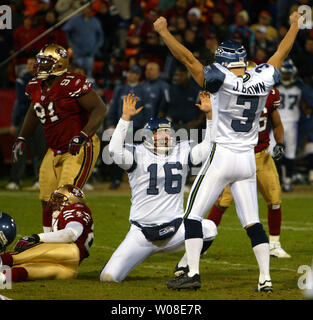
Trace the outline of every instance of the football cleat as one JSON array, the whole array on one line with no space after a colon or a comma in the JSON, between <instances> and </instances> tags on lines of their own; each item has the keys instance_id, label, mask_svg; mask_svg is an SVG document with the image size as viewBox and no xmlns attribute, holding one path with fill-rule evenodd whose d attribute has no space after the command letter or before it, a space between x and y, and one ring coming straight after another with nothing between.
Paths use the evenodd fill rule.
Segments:
<instances>
[{"instance_id":1,"label":"football cleat","mask_svg":"<svg viewBox=\"0 0 313 320\"><path fill-rule=\"evenodd\" d=\"M184 274L189 272L189 268L188 264L186 267L178 267L178 263L175 267L174 271L174 275L177 277L178 277Z\"/></svg>"},{"instance_id":2,"label":"football cleat","mask_svg":"<svg viewBox=\"0 0 313 320\"><path fill-rule=\"evenodd\" d=\"M168 289L180 290L181 289L192 289L196 290L200 288L201 288L201 282L200 275L198 274L193 275L195 276L190 277L189 278L188 273L185 273L173 280L168 281L166 282Z\"/></svg>"},{"instance_id":3,"label":"football cleat","mask_svg":"<svg viewBox=\"0 0 313 320\"><path fill-rule=\"evenodd\" d=\"M281 246L280 242L270 242L269 246L270 248L270 256L278 258L289 258L291 257L285 250L281 248Z\"/></svg>"},{"instance_id":4,"label":"football cleat","mask_svg":"<svg viewBox=\"0 0 313 320\"><path fill-rule=\"evenodd\" d=\"M273 292L273 288L271 280L266 280L262 283L258 283L258 286L253 290L256 292L262 292L271 293Z\"/></svg>"},{"instance_id":5,"label":"football cleat","mask_svg":"<svg viewBox=\"0 0 313 320\"><path fill-rule=\"evenodd\" d=\"M11 182L7 184L6 187L7 190L13 190L11 191L16 190L20 190L20 186L15 182Z\"/></svg>"}]
</instances>

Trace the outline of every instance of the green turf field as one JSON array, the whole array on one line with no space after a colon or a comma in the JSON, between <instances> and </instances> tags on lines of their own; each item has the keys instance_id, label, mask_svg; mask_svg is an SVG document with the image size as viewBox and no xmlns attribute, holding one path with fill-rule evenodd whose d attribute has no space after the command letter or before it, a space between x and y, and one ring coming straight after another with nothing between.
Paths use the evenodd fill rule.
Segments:
<instances>
[{"instance_id":1,"label":"green turf field","mask_svg":"<svg viewBox=\"0 0 313 320\"><path fill-rule=\"evenodd\" d=\"M219 299L304 299L302 292L298 288L297 283L300 276L297 272L300 265L311 265L313 252L312 241L313 221L312 217L313 207L313 192L307 188L305 192L296 192L289 194L283 194L283 221L281 239L282 247L293 257L289 259L271 259L271 273L274 289L274 294L261 294L252 292L258 281L258 270L256 260L251 248L250 241L245 232L241 227L233 206L226 212L219 228L219 233L208 253L201 260L200 268L202 283L202 288L197 291L171 291L166 288L165 282L172 277L172 271L182 253L157 254L151 257L130 273L127 279L121 283L99 283L99 274L102 268L127 232L129 227L128 220L130 197L127 189L118 193L112 193L97 190L87 193L88 204L93 214L95 225L95 240L90 252L90 257L83 262L79 269L78 279L63 281L42 281L19 283L13 283L11 290L0 290L1 294L13 299L105 299L116 300L133 299L137 300L178 299L198 300ZM0 194L0 210L12 215L16 221L18 228L18 237L42 232L41 223L41 209L37 192L28 191L8 192L1 189ZM259 199L261 221L267 230L266 206L263 199Z\"/></svg>"}]
</instances>

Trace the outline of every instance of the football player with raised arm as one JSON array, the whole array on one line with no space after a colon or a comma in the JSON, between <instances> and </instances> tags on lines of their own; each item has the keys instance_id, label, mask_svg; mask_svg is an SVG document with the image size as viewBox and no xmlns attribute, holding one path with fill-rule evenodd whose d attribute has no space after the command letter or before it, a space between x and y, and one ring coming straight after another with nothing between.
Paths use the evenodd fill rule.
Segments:
<instances>
[{"instance_id":1,"label":"football player with raised arm","mask_svg":"<svg viewBox=\"0 0 313 320\"><path fill-rule=\"evenodd\" d=\"M43 47L37 55L34 73L36 77L30 80L26 88L26 94L30 96L31 106L27 113L20 133L13 147L13 162L18 161L19 157L24 152L25 142L39 123L43 126L48 148L41 165L39 175L40 193L39 197L42 203L42 213L44 232L51 231L52 212L47 203L52 192L58 187L64 184L72 184L82 189L92 172L100 150L100 141L95 133L103 121L106 113L106 106L100 97L92 88L85 76L74 73L67 72L69 61L68 53L62 46L51 44Z\"/></svg>"},{"instance_id":2,"label":"football player with raised arm","mask_svg":"<svg viewBox=\"0 0 313 320\"><path fill-rule=\"evenodd\" d=\"M189 196L184 222L185 226L185 245L189 272L173 280L167 282L167 287L173 289L196 288L202 287L199 271L199 263L203 242L203 238L201 221L206 213L213 205L224 188L229 184L234 197L237 213L241 223L251 240L252 247L259 266L259 275L257 291L273 291L269 268L269 245L267 236L259 219L258 210L256 180L256 168L254 150L258 137L258 123L268 95L273 86L279 81L279 70L283 61L289 54L299 30L300 15L295 12L290 17L290 28L274 54L267 62L256 67L246 73L246 50L241 44L234 41L225 41L218 46L215 55L216 63L204 67L193 55L190 51L177 41L168 30L166 18L160 17L154 23L154 28L160 35L171 52L179 61L185 65L198 84L211 93L212 108L213 112L212 145L211 155L202 168L195 181Z\"/></svg>"},{"instance_id":3,"label":"football player with raised arm","mask_svg":"<svg viewBox=\"0 0 313 320\"><path fill-rule=\"evenodd\" d=\"M6 265L12 268L11 273L12 281L17 282L29 280L60 279L68 279L75 278L78 272L78 268L83 259L89 256L89 250L94 238L93 229L93 221L90 209L85 205L86 199L82 190L73 185L63 185L53 192L49 201L49 205L53 211L53 228L52 232L36 234L26 237L21 238L15 246L13 252L8 252L0 254L0 265ZM6 281L5 276L0 273L0 281Z\"/></svg>"},{"instance_id":4,"label":"football player with raised arm","mask_svg":"<svg viewBox=\"0 0 313 320\"><path fill-rule=\"evenodd\" d=\"M176 144L172 124L165 118L151 118L144 128L144 143L136 145L124 145L126 134L132 118L143 109L134 107L139 99L130 94L123 100L123 113L114 132L109 145L109 151L115 163L128 172L129 181L132 194L130 214L130 230L101 272L100 281L112 281L119 282L125 279L132 270L152 254L162 251L176 251L184 249L184 224L182 223L184 214L184 188L189 164L197 165L206 160L209 155L211 122L211 106L209 94L205 92L200 92L200 109L206 112L207 126L204 141L192 147L186 140ZM201 226L203 232L204 248L208 247L216 235L216 227L213 221L203 219ZM186 254L175 267L175 272L180 272L182 267L186 265Z\"/></svg>"},{"instance_id":5,"label":"football player with raised arm","mask_svg":"<svg viewBox=\"0 0 313 320\"><path fill-rule=\"evenodd\" d=\"M258 188L267 203L268 208L268 212L267 216L268 220L270 255L279 258L290 258L290 256L281 246L280 241L281 221L282 217L281 208L281 188L278 174L274 160L278 161L283 157L285 148L284 143L284 128L278 110L280 106L280 93L277 88L273 88L268 96L265 106L261 114L258 133L258 142L254 149L256 161L256 175ZM233 199L229 186L227 186L212 208L207 219L213 220L217 226L220 224L223 214L232 203ZM273 158L269 151L269 145L270 141L269 132L269 124L271 124L276 142L273 152ZM250 61L247 70L254 68L255 64Z\"/></svg>"}]
</instances>

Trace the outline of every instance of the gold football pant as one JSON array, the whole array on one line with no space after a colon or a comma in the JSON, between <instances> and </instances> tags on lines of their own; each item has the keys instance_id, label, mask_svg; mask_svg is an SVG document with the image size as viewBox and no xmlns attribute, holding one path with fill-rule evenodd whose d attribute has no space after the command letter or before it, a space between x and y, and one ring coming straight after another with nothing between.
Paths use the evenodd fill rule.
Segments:
<instances>
[{"instance_id":1,"label":"gold football pant","mask_svg":"<svg viewBox=\"0 0 313 320\"><path fill-rule=\"evenodd\" d=\"M77 275L80 257L79 250L76 244L72 243L41 243L20 253L12 254L13 262L13 267L21 267L25 268L28 274L28 280L58 279L68 279L75 278Z\"/></svg>"},{"instance_id":2,"label":"gold football pant","mask_svg":"<svg viewBox=\"0 0 313 320\"><path fill-rule=\"evenodd\" d=\"M267 203L268 206L274 204L276 205L281 204L281 190L278 173L273 159L270 154L264 150L255 154L256 162L256 172L258 189L261 193ZM229 187L227 186L224 190L222 194L217 203L221 207L228 207L232 204L233 198Z\"/></svg>"},{"instance_id":3,"label":"gold football pant","mask_svg":"<svg viewBox=\"0 0 313 320\"><path fill-rule=\"evenodd\" d=\"M40 193L39 198L44 201L48 201L52 192L53 192L60 186L64 184L72 184L80 188L82 188L89 178L96 163L100 150L100 141L96 134L94 135L91 141L86 143L80 150L80 151L75 157L68 152L55 156L53 150L48 149L40 167L39 181L40 187Z\"/></svg>"}]
</instances>

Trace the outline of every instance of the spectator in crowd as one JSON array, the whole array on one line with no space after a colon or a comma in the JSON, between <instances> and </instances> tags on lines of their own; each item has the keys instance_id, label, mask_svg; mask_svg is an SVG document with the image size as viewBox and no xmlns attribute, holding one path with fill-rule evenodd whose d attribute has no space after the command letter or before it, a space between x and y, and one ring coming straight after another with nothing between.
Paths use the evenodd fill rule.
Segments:
<instances>
[{"instance_id":1,"label":"spectator in crowd","mask_svg":"<svg viewBox=\"0 0 313 320\"><path fill-rule=\"evenodd\" d=\"M99 48L103 45L104 37L100 22L97 18L91 16L91 10L90 5L83 10L81 15L71 18L63 27L63 29L66 33L69 44L73 49L73 63L81 67L85 70L88 77L92 78L93 65L95 56Z\"/></svg>"},{"instance_id":2,"label":"spectator in crowd","mask_svg":"<svg viewBox=\"0 0 313 320\"><path fill-rule=\"evenodd\" d=\"M313 38L308 38L305 43L304 52L299 54L295 57L295 63L298 69L298 70L300 76L304 81L304 82L313 87Z\"/></svg>"},{"instance_id":3,"label":"spectator in crowd","mask_svg":"<svg viewBox=\"0 0 313 320\"><path fill-rule=\"evenodd\" d=\"M188 10L188 1L186 0L177 0L175 6L166 11L163 15L164 15L169 22L173 16L174 17L176 18L180 16L186 17Z\"/></svg>"},{"instance_id":4,"label":"spectator in crowd","mask_svg":"<svg viewBox=\"0 0 313 320\"><path fill-rule=\"evenodd\" d=\"M82 6L82 5L87 2L84 0L57 0L55 7L55 9L58 13L59 14L58 19L59 21L68 16Z\"/></svg>"},{"instance_id":5,"label":"spectator in crowd","mask_svg":"<svg viewBox=\"0 0 313 320\"><path fill-rule=\"evenodd\" d=\"M229 27L225 24L225 20L222 11L218 10L216 10L213 15L212 17L212 21L209 27L210 31L215 34L219 42L222 42L229 39L230 38L230 34Z\"/></svg>"},{"instance_id":6,"label":"spectator in crowd","mask_svg":"<svg viewBox=\"0 0 313 320\"><path fill-rule=\"evenodd\" d=\"M183 34L184 34L186 29L187 29L187 22L185 18L186 17L181 16L179 17L177 17L175 21L175 31L180 33Z\"/></svg>"},{"instance_id":7,"label":"spectator in crowd","mask_svg":"<svg viewBox=\"0 0 313 320\"><path fill-rule=\"evenodd\" d=\"M45 45L54 43L60 45L65 48L67 48L67 41L65 32L60 28L57 28L52 31L42 38L40 39L39 44L40 42L39 47L41 48ZM45 22L44 24L39 26L38 29L40 34L44 33L47 30L53 26L57 23L57 12L54 10L49 10L46 14L45 18Z\"/></svg>"},{"instance_id":8,"label":"spectator in crowd","mask_svg":"<svg viewBox=\"0 0 313 320\"><path fill-rule=\"evenodd\" d=\"M176 71L174 76L173 81L170 87L170 99L169 108L166 116L172 120L175 130L182 127L189 129L194 128L199 128L204 120L203 115L195 105L198 100L199 92L201 88L196 84L192 78L190 78L187 69L184 67L179 67Z\"/></svg>"},{"instance_id":9,"label":"spectator in crowd","mask_svg":"<svg viewBox=\"0 0 313 320\"><path fill-rule=\"evenodd\" d=\"M255 37L256 37L252 54L253 57L255 55L257 50L260 48L266 51L267 57L269 57L275 52L276 48L275 44L267 39L267 29L265 26L261 25L260 25L256 28L255 33Z\"/></svg>"},{"instance_id":10,"label":"spectator in crowd","mask_svg":"<svg viewBox=\"0 0 313 320\"><path fill-rule=\"evenodd\" d=\"M235 18L238 14L243 8L242 4L237 0L218 0L217 5L217 9L218 9L222 12L225 19L227 25L230 25L235 23Z\"/></svg>"},{"instance_id":11,"label":"spectator in crowd","mask_svg":"<svg viewBox=\"0 0 313 320\"><path fill-rule=\"evenodd\" d=\"M266 29L266 39L271 42L275 42L276 41L278 37L278 33L276 29L272 26L271 25L272 19L271 15L268 11L265 10L261 11L258 17L259 19L258 23L251 26L251 28L255 33L260 26L264 26Z\"/></svg>"},{"instance_id":12,"label":"spectator in crowd","mask_svg":"<svg viewBox=\"0 0 313 320\"><path fill-rule=\"evenodd\" d=\"M188 11L187 18L188 25L187 28L195 32L195 34L199 37L203 37L203 34L205 26L201 20L201 12L199 8L193 7Z\"/></svg>"},{"instance_id":13,"label":"spectator in crowd","mask_svg":"<svg viewBox=\"0 0 313 320\"><path fill-rule=\"evenodd\" d=\"M14 31L14 50L17 51L19 50L36 38L39 34L39 30L33 27L33 22L31 16L25 16L23 25L18 28ZM17 78L22 77L27 70L27 59L30 57L35 55L40 49L38 46L38 43L34 43L34 44L30 46L25 50L19 54L15 60L15 73Z\"/></svg>"},{"instance_id":14,"label":"spectator in crowd","mask_svg":"<svg viewBox=\"0 0 313 320\"><path fill-rule=\"evenodd\" d=\"M215 34L213 33L207 33L205 39L205 44L204 48L201 49L200 52L199 60L204 64L202 65L208 65L214 62L215 59L214 54L215 56L215 52L218 46L218 40Z\"/></svg>"},{"instance_id":15,"label":"spectator in crowd","mask_svg":"<svg viewBox=\"0 0 313 320\"><path fill-rule=\"evenodd\" d=\"M233 36L234 33L239 31L242 35L244 39L244 43L243 44L246 49L250 54L251 56L251 51L253 50L254 40L255 42L255 37L254 33L248 24L249 20L249 15L247 11L245 10L241 10L236 16L236 20L235 24L231 25L230 28L231 35Z\"/></svg>"},{"instance_id":16,"label":"spectator in crowd","mask_svg":"<svg viewBox=\"0 0 313 320\"><path fill-rule=\"evenodd\" d=\"M13 49L13 41L12 30L6 29L1 30L0 28L0 62L3 61L9 57L10 53ZM0 88L2 88L7 87L8 83L8 64L6 64L0 67Z\"/></svg>"},{"instance_id":17,"label":"spectator in crowd","mask_svg":"<svg viewBox=\"0 0 313 320\"><path fill-rule=\"evenodd\" d=\"M22 77L16 80L16 99L12 115L12 121L10 131L12 135L17 137L21 129L26 114L30 105L30 100L25 94L25 89L27 84L33 77L33 70L35 59L30 57L27 61L27 70ZM31 151L33 170L33 189L39 189L39 171L42 160L46 150L46 145L45 138L42 126L39 124L34 132L27 140L26 145ZM19 190L21 186L21 182L23 179L26 165L27 149L25 151L18 162L12 164L10 174L10 180L6 187L9 190Z\"/></svg>"},{"instance_id":18,"label":"spectator in crowd","mask_svg":"<svg viewBox=\"0 0 313 320\"><path fill-rule=\"evenodd\" d=\"M156 117L159 115L164 115L168 108L169 102L169 87L168 83L160 79L160 66L155 62L149 62L146 66L145 71L145 75L146 81L143 82L142 85L146 93L145 102L145 108L146 116L148 119L152 117Z\"/></svg>"},{"instance_id":19,"label":"spectator in crowd","mask_svg":"<svg viewBox=\"0 0 313 320\"><path fill-rule=\"evenodd\" d=\"M145 106L145 96L146 94L144 88L139 81L141 74L141 69L137 66L133 66L127 71L127 76L126 83L115 88L110 104L109 111L107 117L107 124L108 128L113 130L116 126L122 114L123 108L123 97L131 93L135 94L139 99L137 103L137 107ZM132 137L134 138L137 131L142 128L148 120L149 115L144 108L141 112L132 118L133 124ZM122 180L123 170L115 164L112 164L110 172L112 181L109 188L113 190L119 188Z\"/></svg>"}]
</instances>

